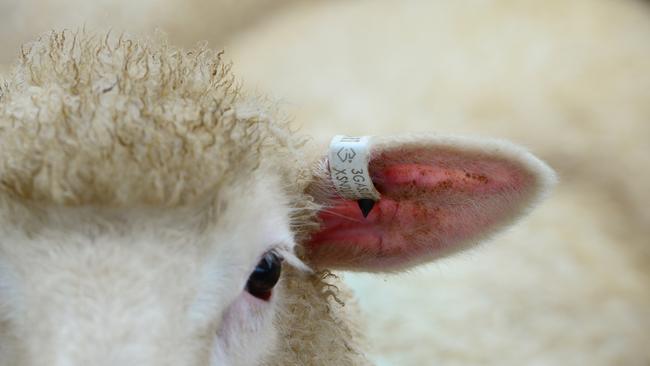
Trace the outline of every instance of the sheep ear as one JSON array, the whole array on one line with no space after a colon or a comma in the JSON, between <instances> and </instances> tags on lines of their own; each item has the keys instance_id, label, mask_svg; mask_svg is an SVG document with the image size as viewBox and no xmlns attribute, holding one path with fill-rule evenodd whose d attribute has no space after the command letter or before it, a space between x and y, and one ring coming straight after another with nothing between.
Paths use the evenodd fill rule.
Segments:
<instances>
[{"instance_id":1,"label":"sheep ear","mask_svg":"<svg viewBox=\"0 0 650 366\"><path fill-rule=\"evenodd\" d=\"M306 258L313 267L361 271L396 271L436 259L467 248L508 225L528 211L548 191L555 181L555 174L547 165L523 149L503 141L450 137L374 138L370 153L368 169L373 182L381 196L374 204L344 199L338 196L331 183L326 158L320 166L308 191L323 205L319 215L321 226L305 244Z\"/></svg>"}]
</instances>

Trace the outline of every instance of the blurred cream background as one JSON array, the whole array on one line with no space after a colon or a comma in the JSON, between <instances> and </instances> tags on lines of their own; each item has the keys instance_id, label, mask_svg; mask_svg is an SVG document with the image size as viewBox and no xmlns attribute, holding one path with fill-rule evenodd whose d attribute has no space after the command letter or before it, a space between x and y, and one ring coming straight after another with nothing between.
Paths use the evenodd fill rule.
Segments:
<instances>
[{"instance_id":1,"label":"blurred cream background","mask_svg":"<svg viewBox=\"0 0 650 366\"><path fill-rule=\"evenodd\" d=\"M161 26L174 42L188 47L205 38L215 47L225 49L246 89L277 99L299 126L324 148L332 134L386 134L410 132L460 133L505 138L528 147L557 170L562 181L550 199L517 226L476 250L397 276L343 274L357 293L366 316L373 358L380 365L650 365L650 61L650 3L633 0L465 0L461 1L369 0L242 1L206 0L82 1L0 0L0 64L11 62L19 44L52 27L111 26L117 31L147 32Z\"/></svg>"}]
</instances>

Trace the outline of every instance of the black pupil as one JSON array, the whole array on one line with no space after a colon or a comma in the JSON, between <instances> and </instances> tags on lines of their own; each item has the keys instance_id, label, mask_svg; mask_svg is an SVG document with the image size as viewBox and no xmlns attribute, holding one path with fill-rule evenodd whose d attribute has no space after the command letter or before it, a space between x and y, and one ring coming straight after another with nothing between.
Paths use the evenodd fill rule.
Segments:
<instances>
[{"instance_id":1,"label":"black pupil","mask_svg":"<svg viewBox=\"0 0 650 366\"><path fill-rule=\"evenodd\" d=\"M282 265L282 259L279 255L272 251L266 253L257 265L255 269L249 278L245 289L252 295L263 300L267 300L271 297L272 289L277 283L280 277Z\"/></svg>"}]
</instances>

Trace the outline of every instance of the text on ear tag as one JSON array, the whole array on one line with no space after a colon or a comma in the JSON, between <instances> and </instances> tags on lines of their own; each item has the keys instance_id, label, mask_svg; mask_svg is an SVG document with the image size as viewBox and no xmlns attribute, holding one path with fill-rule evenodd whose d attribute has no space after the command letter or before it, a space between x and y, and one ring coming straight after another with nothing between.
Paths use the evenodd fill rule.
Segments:
<instances>
[{"instance_id":1,"label":"text on ear tag","mask_svg":"<svg viewBox=\"0 0 650 366\"><path fill-rule=\"evenodd\" d=\"M380 195L374 186L368 170L368 164L370 157L370 148L371 140L370 136L353 137L338 135L331 140L328 157L329 163L329 168L333 184L337 192L341 197L351 200L369 199L375 201L379 200Z\"/></svg>"}]
</instances>

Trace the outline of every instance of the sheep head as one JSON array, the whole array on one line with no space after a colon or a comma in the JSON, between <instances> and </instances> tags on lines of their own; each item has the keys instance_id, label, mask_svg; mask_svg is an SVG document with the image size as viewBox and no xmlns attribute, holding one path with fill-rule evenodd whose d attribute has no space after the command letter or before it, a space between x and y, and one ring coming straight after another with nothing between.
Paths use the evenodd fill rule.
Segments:
<instances>
[{"instance_id":1,"label":"sheep head","mask_svg":"<svg viewBox=\"0 0 650 366\"><path fill-rule=\"evenodd\" d=\"M355 202L339 198L332 186L326 158L306 159L305 139L299 138L266 102L241 94L220 55L202 47L188 52L168 46L163 42L55 31L25 46L9 80L0 88L0 365L25 366L50 365L191 365L354 364L363 360L353 338L357 336L353 321L331 311L332 300L340 301L321 278L325 270L396 271L467 248L522 215L546 190L553 180L552 171L526 151L504 142L434 136L377 139L370 156L369 171L382 197L362 212Z\"/></svg>"}]
</instances>

